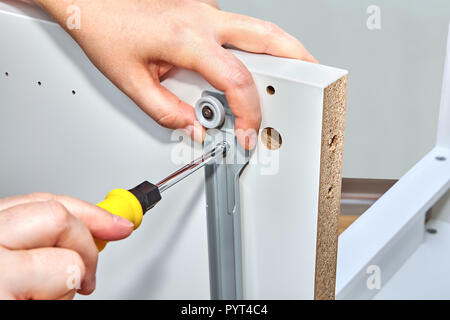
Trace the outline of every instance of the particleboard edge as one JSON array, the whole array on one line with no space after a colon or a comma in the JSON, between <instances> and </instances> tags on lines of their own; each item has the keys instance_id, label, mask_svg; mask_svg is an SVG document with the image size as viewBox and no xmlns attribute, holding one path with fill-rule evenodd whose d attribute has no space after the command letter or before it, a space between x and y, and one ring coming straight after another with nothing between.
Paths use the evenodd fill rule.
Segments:
<instances>
[{"instance_id":1,"label":"particleboard edge","mask_svg":"<svg viewBox=\"0 0 450 320\"><path fill-rule=\"evenodd\" d=\"M316 253L315 284L314 293L314 299L327 300L335 298L336 269L337 259L338 234L342 173L342 167L344 140L345 118L347 93L348 75L345 75L324 89L323 102L322 131L320 174L318 214Z\"/></svg>"}]
</instances>

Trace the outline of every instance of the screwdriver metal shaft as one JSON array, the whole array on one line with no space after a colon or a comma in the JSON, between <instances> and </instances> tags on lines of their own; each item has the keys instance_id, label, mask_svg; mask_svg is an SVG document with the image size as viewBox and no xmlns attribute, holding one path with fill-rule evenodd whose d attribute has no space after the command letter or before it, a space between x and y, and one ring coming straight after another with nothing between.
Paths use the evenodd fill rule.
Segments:
<instances>
[{"instance_id":1,"label":"screwdriver metal shaft","mask_svg":"<svg viewBox=\"0 0 450 320\"><path fill-rule=\"evenodd\" d=\"M129 190L121 189L115 189L109 192L105 199L96 205L114 214L120 216L132 222L135 229L140 225L144 214L156 205L161 199L161 193L201 168L219 158L223 159L231 147L225 141L218 144L214 148L170 175L155 185L147 181L143 182L137 186ZM108 241L95 239L96 244L99 251L102 251Z\"/></svg>"},{"instance_id":2,"label":"screwdriver metal shaft","mask_svg":"<svg viewBox=\"0 0 450 320\"><path fill-rule=\"evenodd\" d=\"M184 166L167 177L156 184L160 192L161 193L193 173L211 162L219 157L224 157L229 149L229 144L224 141L218 144L214 148L188 164Z\"/></svg>"}]
</instances>

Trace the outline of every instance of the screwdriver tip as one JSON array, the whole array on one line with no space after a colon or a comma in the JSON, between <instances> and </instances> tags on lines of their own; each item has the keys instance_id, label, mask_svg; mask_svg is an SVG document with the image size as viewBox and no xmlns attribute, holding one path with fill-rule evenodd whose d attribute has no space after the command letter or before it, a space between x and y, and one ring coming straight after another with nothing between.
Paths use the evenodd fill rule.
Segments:
<instances>
[{"instance_id":1,"label":"screwdriver tip","mask_svg":"<svg viewBox=\"0 0 450 320\"><path fill-rule=\"evenodd\" d=\"M228 151L230 147L231 146L227 143L229 142L223 141L222 146L224 157Z\"/></svg>"}]
</instances>

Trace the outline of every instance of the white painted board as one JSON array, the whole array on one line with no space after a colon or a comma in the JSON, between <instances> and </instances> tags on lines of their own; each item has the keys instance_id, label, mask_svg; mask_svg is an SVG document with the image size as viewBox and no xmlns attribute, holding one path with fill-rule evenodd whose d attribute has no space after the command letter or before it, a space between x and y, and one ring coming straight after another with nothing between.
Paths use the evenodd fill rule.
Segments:
<instances>
[{"instance_id":1,"label":"white painted board","mask_svg":"<svg viewBox=\"0 0 450 320\"><path fill-rule=\"evenodd\" d=\"M0 197L36 191L47 191L75 196L95 203L102 200L108 190L118 187L131 187L145 179L156 181L179 166L171 161L171 155L181 142L171 140L171 131L159 127L108 81L90 62L78 46L59 26L40 17L29 19L33 12L13 9L5 2L0 4L0 40L4 49L0 50L0 142L2 154L0 161L0 180L9 182L0 186ZM279 169L273 175L261 175L267 165L259 163L246 169L241 179L244 298L313 298L318 199L319 168L323 89L347 73L343 70L297 61L233 51L252 72L261 97L263 117L262 127L269 126L276 128L282 134L283 144L279 153L268 153L278 159ZM189 299L209 299L209 283L203 174L197 174L164 194L164 199L145 217L142 226L127 240L110 244L101 254L98 272L97 289L91 298ZM188 103L194 104L204 89L213 89L196 73L180 70L163 83ZM276 87L276 94L272 96L266 93L267 84ZM266 150L259 143L256 153Z\"/></svg>"},{"instance_id":2,"label":"white painted board","mask_svg":"<svg viewBox=\"0 0 450 320\"><path fill-rule=\"evenodd\" d=\"M450 278L447 273L450 267L450 257L448 253L450 249L450 224L441 220L433 219L427 223L426 228L436 230L436 233L425 232L423 241L413 254L405 262L390 279L383 284L382 289L377 292L373 299L392 300L403 299L410 300L446 300L450 299Z\"/></svg>"}]
</instances>

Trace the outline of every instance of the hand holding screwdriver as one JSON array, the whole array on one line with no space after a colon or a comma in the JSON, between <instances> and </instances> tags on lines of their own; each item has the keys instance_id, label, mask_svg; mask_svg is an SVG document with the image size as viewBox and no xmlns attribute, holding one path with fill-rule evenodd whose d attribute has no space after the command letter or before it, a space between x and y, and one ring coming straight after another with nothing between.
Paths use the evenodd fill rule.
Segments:
<instances>
[{"instance_id":1,"label":"hand holding screwdriver","mask_svg":"<svg viewBox=\"0 0 450 320\"><path fill-rule=\"evenodd\" d=\"M105 199L97 205L113 214L125 218L134 224L134 229L137 229L141 223L143 215L152 208L161 200L161 193L193 173L211 162L218 156L225 156L229 148L228 143L224 141L208 152L173 173L155 185L147 181L145 181L137 186L129 190L121 189L115 189L108 193ZM106 245L107 241L95 239L96 244L99 251L103 250Z\"/></svg>"}]
</instances>

